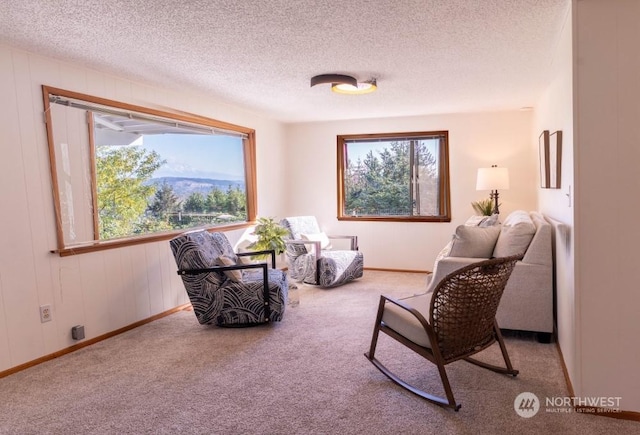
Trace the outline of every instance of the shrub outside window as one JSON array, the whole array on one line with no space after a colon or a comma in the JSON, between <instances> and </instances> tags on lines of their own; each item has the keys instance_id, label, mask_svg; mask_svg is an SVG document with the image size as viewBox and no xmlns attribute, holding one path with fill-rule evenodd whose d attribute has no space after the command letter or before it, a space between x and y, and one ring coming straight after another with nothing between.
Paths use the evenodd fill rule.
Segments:
<instances>
[{"instance_id":1,"label":"shrub outside window","mask_svg":"<svg viewBox=\"0 0 640 435\"><path fill-rule=\"evenodd\" d=\"M135 106L44 86L44 94L58 236L58 252L63 255L169 238L182 231L199 227L223 226L228 229L244 226L255 219L255 147L253 130L193 115L178 114Z\"/></svg>"},{"instance_id":2,"label":"shrub outside window","mask_svg":"<svg viewBox=\"0 0 640 435\"><path fill-rule=\"evenodd\" d=\"M450 222L450 198L448 162L448 132L443 131L423 132L355 135L338 135L338 220L346 220L415 221Z\"/></svg>"}]
</instances>

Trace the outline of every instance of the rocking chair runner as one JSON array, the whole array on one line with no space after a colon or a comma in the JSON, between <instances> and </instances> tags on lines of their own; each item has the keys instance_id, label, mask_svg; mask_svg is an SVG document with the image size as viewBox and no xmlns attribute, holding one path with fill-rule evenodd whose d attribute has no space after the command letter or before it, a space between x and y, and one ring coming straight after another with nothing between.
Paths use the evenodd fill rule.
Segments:
<instances>
[{"instance_id":1,"label":"rocking chair runner","mask_svg":"<svg viewBox=\"0 0 640 435\"><path fill-rule=\"evenodd\" d=\"M450 407L458 411L461 405L456 403L445 370L445 365L461 359L494 371L515 376L519 373L512 366L495 317L504 288L516 263L522 255L482 261L469 265L446 276L431 293L427 293L399 300L381 296L370 348L365 355L379 370L397 384L417 395L437 404ZM437 365L447 399L422 391L406 383L386 368L374 355L380 330L433 363ZM499 367L479 361L470 357L495 343L499 344L506 367Z\"/></svg>"}]
</instances>

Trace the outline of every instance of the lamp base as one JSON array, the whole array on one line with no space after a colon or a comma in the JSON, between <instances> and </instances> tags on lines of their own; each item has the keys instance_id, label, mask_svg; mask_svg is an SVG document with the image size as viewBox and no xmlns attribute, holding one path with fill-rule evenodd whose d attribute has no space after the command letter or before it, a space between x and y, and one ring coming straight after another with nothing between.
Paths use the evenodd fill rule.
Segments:
<instances>
[{"instance_id":1,"label":"lamp base","mask_svg":"<svg viewBox=\"0 0 640 435\"><path fill-rule=\"evenodd\" d=\"M499 205L498 201L499 195L497 190L492 190L490 196L491 199L495 201L494 202L493 214L499 214Z\"/></svg>"}]
</instances>

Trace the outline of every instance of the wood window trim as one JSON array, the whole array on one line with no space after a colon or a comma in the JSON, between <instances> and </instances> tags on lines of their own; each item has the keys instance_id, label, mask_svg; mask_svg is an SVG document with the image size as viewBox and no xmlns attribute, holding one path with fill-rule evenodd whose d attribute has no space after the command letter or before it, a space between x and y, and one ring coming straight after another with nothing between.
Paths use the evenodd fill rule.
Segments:
<instances>
[{"instance_id":1,"label":"wood window trim","mask_svg":"<svg viewBox=\"0 0 640 435\"><path fill-rule=\"evenodd\" d=\"M342 221L400 222L451 222L451 206L449 160L449 147L448 130L440 131L405 132L393 133L374 133L341 135L337 135L337 220ZM400 138L421 137L441 135L446 139L440 143L439 173L444 174L439 185L439 208L445 212L439 216L353 216L344 214L345 197L344 192L345 163L344 159L346 142L350 140L363 140L370 139L374 140Z\"/></svg>"},{"instance_id":2,"label":"wood window trim","mask_svg":"<svg viewBox=\"0 0 640 435\"><path fill-rule=\"evenodd\" d=\"M56 95L134 112L196 124L223 130L228 130L244 134L243 145L246 194L247 221L225 225L218 225L214 227L201 227L210 231L228 231L246 228L255 225L257 217L257 200L256 151L255 130L253 129L184 112L172 112L140 106L53 87L46 85L42 85L42 91L51 177L56 229L57 247L49 252L59 254L61 257L154 242L168 240L185 231L184 229L123 238L110 240L95 240L67 246L64 241L64 230L62 226L62 216L53 131L50 96ZM92 202L95 210L97 201L95 194L95 150L91 150L91 156L93 192ZM94 238L97 238L97 214L93 212L94 232ZM199 226L187 230L199 230Z\"/></svg>"}]
</instances>

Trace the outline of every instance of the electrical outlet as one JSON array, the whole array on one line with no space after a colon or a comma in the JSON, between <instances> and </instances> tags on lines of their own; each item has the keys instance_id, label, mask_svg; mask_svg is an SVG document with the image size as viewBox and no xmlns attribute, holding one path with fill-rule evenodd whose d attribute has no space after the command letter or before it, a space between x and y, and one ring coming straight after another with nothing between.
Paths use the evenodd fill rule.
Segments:
<instances>
[{"instance_id":1,"label":"electrical outlet","mask_svg":"<svg viewBox=\"0 0 640 435\"><path fill-rule=\"evenodd\" d=\"M40 313L41 323L43 323L48 322L52 320L52 313L51 306L49 305L44 305L40 306Z\"/></svg>"}]
</instances>

